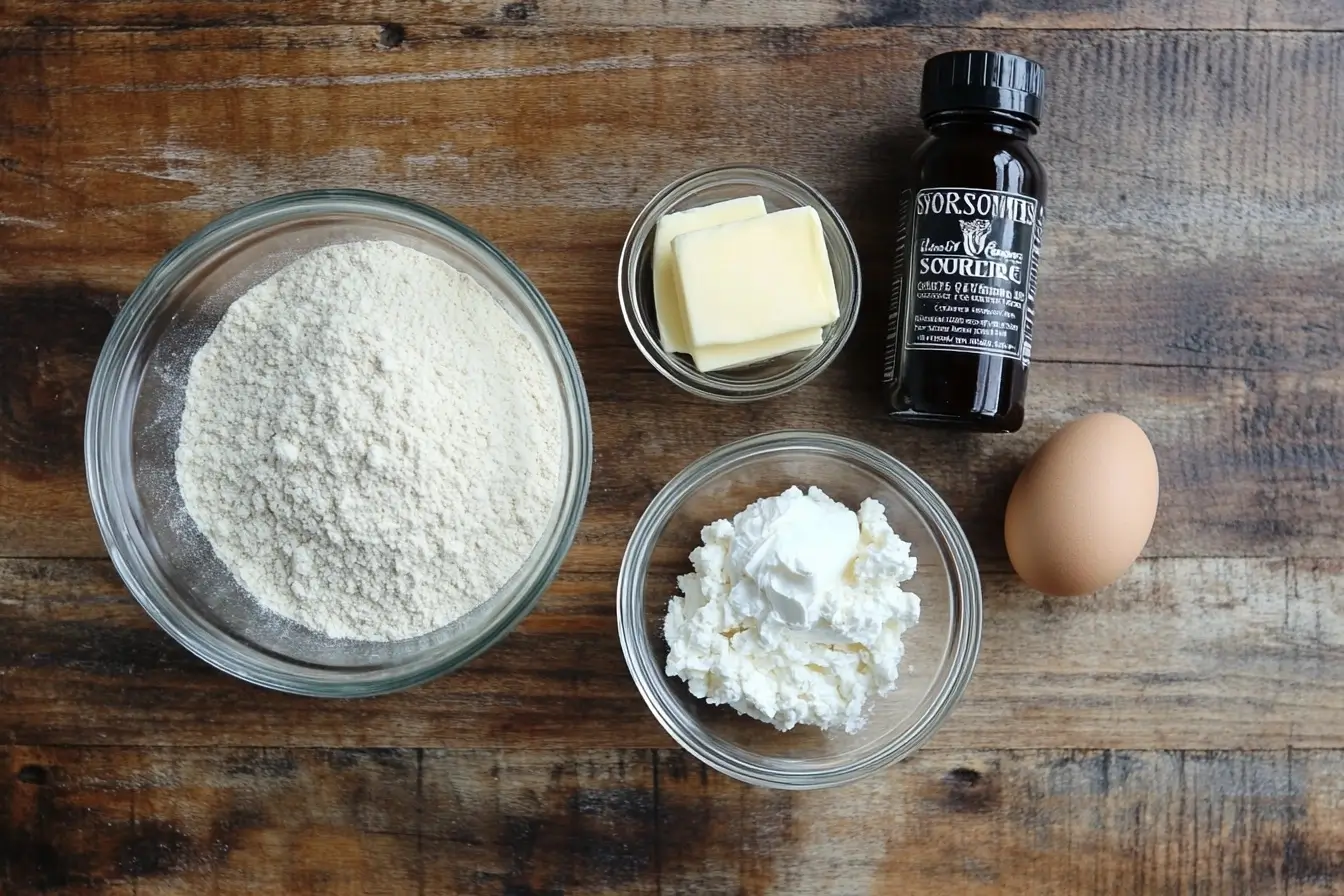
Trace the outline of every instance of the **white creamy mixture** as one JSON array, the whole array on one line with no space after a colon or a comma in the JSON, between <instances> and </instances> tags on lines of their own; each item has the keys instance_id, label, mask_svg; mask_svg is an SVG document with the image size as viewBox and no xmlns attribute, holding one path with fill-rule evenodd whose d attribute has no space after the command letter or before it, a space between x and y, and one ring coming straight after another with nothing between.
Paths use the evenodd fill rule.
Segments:
<instances>
[{"instance_id":1,"label":"white creamy mixture","mask_svg":"<svg viewBox=\"0 0 1344 896\"><path fill-rule=\"evenodd\" d=\"M856 732L863 726L870 700L895 688L904 632L919 621L920 599L899 587L916 573L916 562L909 545L893 532L880 501L865 499L856 513L815 487L805 492L794 486L778 496L759 500L730 520L718 520L702 529L703 545L689 554L695 572L678 578L681 594L670 599L664 631L669 648L665 673L686 680L693 695L788 730L799 723Z\"/></svg>"},{"instance_id":2,"label":"white creamy mixture","mask_svg":"<svg viewBox=\"0 0 1344 896\"><path fill-rule=\"evenodd\" d=\"M559 398L540 350L478 281L437 259L394 242L372 241L324 247L301 257L236 300L192 362L176 457L177 477L187 510L224 565L250 594L269 609L328 636L377 641L413 637L440 627L480 605L516 572L542 535L559 489L561 455Z\"/></svg>"}]
</instances>

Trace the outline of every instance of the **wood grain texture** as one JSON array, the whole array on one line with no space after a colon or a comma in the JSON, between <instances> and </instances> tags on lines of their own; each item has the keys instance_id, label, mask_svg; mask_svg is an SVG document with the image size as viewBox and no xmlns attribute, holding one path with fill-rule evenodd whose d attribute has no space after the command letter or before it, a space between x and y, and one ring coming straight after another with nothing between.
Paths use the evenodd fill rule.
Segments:
<instances>
[{"instance_id":1,"label":"wood grain texture","mask_svg":"<svg viewBox=\"0 0 1344 896\"><path fill-rule=\"evenodd\" d=\"M581 304L594 316L608 310L597 298L612 293L615 250L642 201L689 168L743 159L789 167L815 183L837 202L861 241L874 292L885 279L893 186L919 133L913 116L921 61L931 53L968 43L998 44L1038 56L1051 72L1051 105L1039 144L1052 176L1041 343L1046 359L1309 370L1329 369L1341 346L1328 327L1310 327L1331 302L1340 237L1329 224L1341 211L1333 173L1341 168L1340 93L1332 88L1344 34L970 32L963 30L787 30L558 33L542 30L495 30L473 39L445 30L402 52L379 51L366 28L221 29L175 33L16 33L0 66L8 88L4 177L9 287L23 284L31 265L50 264L45 282L89 283L123 295L158 257L211 217L263 195L320 184L358 184L402 192L460 213L523 259L564 308Z\"/></svg>"},{"instance_id":2,"label":"wood grain texture","mask_svg":"<svg viewBox=\"0 0 1344 896\"><path fill-rule=\"evenodd\" d=\"M203 665L167 637L122 590L106 561L3 561L0 570L0 728L10 742L36 744L312 746L639 748L671 746L635 691L617 644L612 594L616 564L581 548L571 571L512 636L460 672L406 693L362 701L320 701L271 693L237 682ZM1339 561L1210 560L1144 561L1118 585L1088 599L1052 599L1032 593L1005 572L984 575L986 621L980 663L964 700L933 741L942 748L1286 749L1344 744L1344 670L1337 661L1344 644L1344 564Z\"/></svg>"},{"instance_id":3,"label":"wood grain texture","mask_svg":"<svg viewBox=\"0 0 1344 896\"><path fill-rule=\"evenodd\" d=\"M598 453L588 513L558 581L516 633L458 674L404 694L355 702L305 700L248 687L204 666L152 624L103 559L0 559L0 893L689 893L1324 894L1344 891L1344 671L1344 546L1340 519L1344 240L1342 232L1344 2L829 0L368 2L0 0L0 558L98 558L80 459L88 376L118 307L155 260L211 217L268 194L323 185L365 186L416 197L453 212L497 241L542 287L574 342L591 395ZM906 460L942 491L966 526L985 570L986 626L980 665L963 702L929 747L907 763L840 792L789 794L743 788L676 752L638 697L617 647L612 593L623 545L641 509L668 477L716 444L778 426L816 427L865 438ZM895 183L918 137L913 104L924 57L967 44L1021 50L1048 65L1052 97L1039 148L1053 177L1028 428L1018 437L965 437L897 429L882 420L876 390ZM861 246L867 302L856 340L822 380L785 399L745 408L709 408L657 378L632 347L614 302L615 261L629 221L658 187L693 167L744 160L781 166L808 178L837 203ZM1130 413L1153 435L1165 493L1147 556L1120 584L1090 599L1050 599L1028 592L1006 571L998 522L1010 482L1028 453L1064 420L1102 407Z\"/></svg>"},{"instance_id":4,"label":"wood grain texture","mask_svg":"<svg viewBox=\"0 0 1344 896\"><path fill-rule=\"evenodd\" d=\"M876 27L913 26L1033 29L1075 29L1338 30L1344 27L1344 4L1337 0L1128 0L1101 4L1067 0L950 0L934 4L906 0L710 0L706 2L665 2L661 0L460 0L432 3L409 0L328 0L297 3L284 0L28 0L7 0L0 4L0 27L75 29L94 27L165 29L251 26L370 25L390 29L380 40L387 47L418 39L420 28L454 26L469 29L496 27L606 28L611 27Z\"/></svg>"},{"instance_id":5,"label":"wood grain texture","mask_svg":"<svg viewBox=\"0 0 1344 896\"><path fill-rule=\"evenodd\" d=\"M86 399L97 356L115 315L116 297L75 286L36 284L19 292L0 289L0 553L31 555L102 553L83 478L83 440ZM0 199L0 223L4 202Z\"/></svg>"},{"instance_id":6,"label":"wood grain texture","mask_svg":"<svg viewBox=\"0 0 1344 896\"><path fill-rule=\"evenodd\" d=\"M804 794L754 790L713 774L674 751L275 750L212 748L179 751L16 747L0 750L5 892L20 896L39 892L168 894L185 892L310 893L597 894L601 893L1014 894L1041 896L1130 893L1324 896L1344 873L1344 791L1340 751L1261 751L1248 753L1083 751L967 752L928 750L861 787Z\"/></svg>"},{"instance_id":7,"label":"wood grain texture","mask_svg":"<svg viewBox=\"0 0 1344 896\"><path fill-rule=\"evenodd\" d=\"M814 385L785 400L702 416L703 405L657 377L637 355L619 319L571 325L593 407L596 444L594 484L576 547L561 576L615 569L638 515L667 480L710 448L769 429L788 427L836 431L869 441L905 461L938 489L961 520L982 564L995 569L1003 564L1002 514L1013 480L1032 451L1065 421L1099 408L1124 412L1142 423L1154 443L1162 473L1162 504L1146 554L1151 557L1226 556L1342 556L1341 523L1333 496L1344 474L1338 465L1341 443L1332 423L1344 393L1344 380L1334 374L1303 375L1047 362L1034 366L1028 425L1014 438L963 436L900 429L887 422L870 390L877 375L865 356L849 359ZM75 406L50 439L50 459L38 466L5 459L0 474L0 556L99 556L104 550L92 523L81 462L83 396L93 357L60 359L83 380L62 386ZM657 403L634 404L633 395L646 395Z\"/></svg>"},{"instance_id":8,"label":"wood grain texture","mask_svg":"<svg viewBox=\"0 0 1344 896\"><path fill-rule=\"evenodd\" d=\"M324 0L298 3L281 0L74 0L8 0L0 6L0 25L77 29L92 26L151 28L398 23L414 38L417 25L586 27L947 26L1026 28L1153 28L1158 29L1339 28L1344 19L1344 7L1336 0L1120 0L1104 4L1065 0L950 0L933 4L903 0L702 0L672 3L661 0L457 0L425 4L416 0Z\"/></svg>"},{"instance_id":9,"label":"wood grain texture","mask_svg":"<svg viewBox=\"0 0 1344 896\"><path fill-rule=\"evenodd\" d=\"M270 193L327 184L369 185L445 206L495 239L542 287L575 343L593 401L599 463L581 542L614 552L653 491L688 461L730 438L777 426L817 425L866 438L906 459L947 495L987 560L1003 556L997 525L1007 485L1030 450L1067 417L1102 407L1130 413L1151 432L1162 461L1165 493L1152 556L1339 556L1344 543L1331 495L1339 484L1342 305L1338 301L1344 203L1333 174L1343 162L1344 95L1330 86L1344 50L1344 35L1282 34L774 30L558 33L540 29L489 30L470 39L449 28L395 53L374 47L368 27L141 32L15 33L0 66L4 78L0 298L7 352L0 464L0 556L100 555L79 468L83 392L111 310L162 253L214 215ZM998 43L1039 57L1051 68L1054 97L1042 146L1054 183L1040 303L1038 351L1027 431L1016 439L943 437L898 429L883 422L876 392L894 181L911 145L919 61L935 50L968 43ZM618 247L638 207L665 182L693 167L742 159L778 164L811 179L838 203L860 242L868 301L860 329L842 362L818 383L782 401L713 412L663 382L634 351L616 309L613 285ZM55 319L81 321L54 336Z\"/></svg>"}]
</instances>

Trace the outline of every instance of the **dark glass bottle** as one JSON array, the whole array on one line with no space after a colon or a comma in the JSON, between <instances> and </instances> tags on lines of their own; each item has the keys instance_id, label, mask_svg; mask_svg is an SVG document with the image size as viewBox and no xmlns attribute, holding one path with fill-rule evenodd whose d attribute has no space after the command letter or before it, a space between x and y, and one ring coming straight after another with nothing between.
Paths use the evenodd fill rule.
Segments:
<instances>
[{"instance_id":1,"label":"dark glass bottle","mask_svg":"<svg viewBox=\"0 0 1344 896\"><path fill-rule=\"evenodd\" d=\"M1039 126L1043 96L1043 69L1037 63L1011 54L988 51L959 51L932 57L924 67L920 114L930 135L914 155L910 185L903 196L885 366L885 391L890 417L902 422L959 427L991 432L1013 432L1021 428L1030 357L1036 274L1045 212L1046 182L1044 170L1026 142Z\"/></svg>"}]
</instances>

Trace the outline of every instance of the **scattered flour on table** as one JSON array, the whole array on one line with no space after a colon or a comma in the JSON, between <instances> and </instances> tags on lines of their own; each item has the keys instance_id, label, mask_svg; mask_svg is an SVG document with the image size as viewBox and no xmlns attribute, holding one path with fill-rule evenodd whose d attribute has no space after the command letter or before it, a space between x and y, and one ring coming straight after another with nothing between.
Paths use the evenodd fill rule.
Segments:
<instances>
[{"instance_id":1,"label":"scattered flour on table","mask_svg":"<svg viewBox=\"0 0 1344 896\"><path fill-rule=\"evenodd\" d=\"M191 364L176 460L177 477L187 510L231 574L265 607L327 636L377 641L414 637L444 625L484 602L520 567L543 533L560 485L561 410L548 363L509 313L473 278L424 253L385 240L326 246L301 257L236 300Z\"/></svg>"}]
</instances>

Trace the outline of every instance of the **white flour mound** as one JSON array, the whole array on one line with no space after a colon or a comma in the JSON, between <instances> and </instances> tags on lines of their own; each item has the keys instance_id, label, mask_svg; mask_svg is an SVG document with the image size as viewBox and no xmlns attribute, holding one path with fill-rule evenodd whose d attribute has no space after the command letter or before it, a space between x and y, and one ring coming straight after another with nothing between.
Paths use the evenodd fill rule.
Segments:
<instances>
[{"instance_id":1,"label":"white flour mound","mask_svg":"<svg viewBox=\"0 0 1344 896\"><path fill-rule=\"evenodd\" d=\"M522 564L541 536L557 496L561 456L561 407L546 360L509 314L475 279L425 254L393 242L371 241L325 247L304 255L236 300L191 364L176 460L177 479L188 511L225 566L262 605L315 631L337 638L383 641L413 637L447 624L487 600Z\"/></svg>"}]
</instances>

